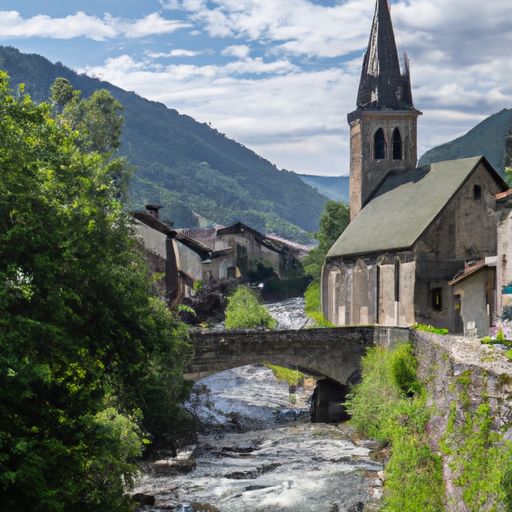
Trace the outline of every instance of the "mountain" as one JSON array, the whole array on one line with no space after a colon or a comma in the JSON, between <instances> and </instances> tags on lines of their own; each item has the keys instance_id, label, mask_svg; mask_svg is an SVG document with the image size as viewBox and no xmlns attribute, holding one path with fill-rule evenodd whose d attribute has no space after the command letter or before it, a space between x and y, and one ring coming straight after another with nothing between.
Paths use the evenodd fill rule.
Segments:
<instances>
[{"instance_id":1,"label":"mountain","mask_svg":"<svg viewBox=\"0 0 512 512\"><path fill-rule=\"evenodd\" d=\"M297 174L307 184L317 189L319 193L335 201L342 202L348 204L349 202L349 176L343 176L334 177L330 176L320 176L304 174Z\"/></svg>"},{"instance_id":2,"label":"mountain","mask_svg":"<svg viewBox=\"0 0 512 512\"><path fill-rule=\"evenodd\" d=\"M84 98L90 96L95 90L106 89L123 105L125 122L120 153L129 156L136 169L130 185L130 194L133 209L142 208L145 203L161 203L164 207L162 215L175 223L175 227L192 227L200 222L214 222L227 225L236 220L240 220L263 232L270 231L287 238L304 239L304 231L317 232L320 216L328 199L303 181L296 173L277 169L275 165L205 123L201 123L162 104L148 100L103 81L77 73L58 62L54 64L42 56L22 53L13 47L0 47L0 67L10 75L13 89L20 83L25 84L25 91L37 102L47 101L50 95L50 87L58 76L69 80L75 89L80 89Z\"/></svg>"},{"instance_id":3,"label":"mountain","mask_svg":"<svg viewBox=\"0 0 512 512\"><path fill-rule=\"evenodd\" d=\"M463 136L442 145L433 148L425 153L421 158L418 165L420 166L441 161L457 159L484 155L489 161L499 172L503 174L505 163L505 156L506 140L510 136L512 129L512 109L503 109L503 110L491 116L480 123Z\"/></svg>"}]
</instances>

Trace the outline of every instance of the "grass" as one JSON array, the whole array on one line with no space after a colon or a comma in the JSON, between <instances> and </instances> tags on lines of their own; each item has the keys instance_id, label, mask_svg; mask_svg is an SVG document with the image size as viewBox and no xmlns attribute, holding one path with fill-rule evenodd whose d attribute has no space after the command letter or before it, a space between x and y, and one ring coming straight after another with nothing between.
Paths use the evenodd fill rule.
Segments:
<instances>
[{"instance_id":1,"label":"grass","mask_svg":"<svg viewBox=\"0 0 512 512\"><path fill-rule=\"evenodd\" d=\"M417 362L409 345L401 345L393 351L378 347L369 349L362 361L362 370L363 382L355 388L345 405L352 418L350 422L363 434L391 443L391 457L386 468L386 476L383 509L387 512L444 512L443 498L444 490L442 471L442 459L432 452L428 440L426 426L432 410L427 406L425 389L418 381L416 376Z\"/></svg>"},{"instance_id":2,"label":"grass","mask_svg":"<svg viewBox=\"0 0 512 512\"><path fill-rule=\"evenodd\" d=\"M268 368L271 369L275 376L277 380L286 381L290 385L298 385L300 380L304 377L303 373L296 370L293 370L286 368L266 363L263 364Z\"/></svg>"},{"instance_id":3,"label":"grass","mask_svg":"<svg viewBox=\"0 0 512 512\"><path fill-rule=\"evenodd\" d=\"M305 310L306 314L316 322L317 326L322 327L334 327L334 325L327 321L321 311L320 287L320 283L317 281L312 281L304 294L305 300Z\"/></svg>"}]
</instances>

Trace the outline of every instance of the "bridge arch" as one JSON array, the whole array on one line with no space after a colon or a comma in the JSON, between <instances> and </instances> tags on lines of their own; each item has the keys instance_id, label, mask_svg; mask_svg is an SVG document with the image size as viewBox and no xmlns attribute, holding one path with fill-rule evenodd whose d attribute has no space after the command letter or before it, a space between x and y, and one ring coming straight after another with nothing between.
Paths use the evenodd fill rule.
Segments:
<instances>
[{"instance_id":1,"label":"bridge arch","mask_svg":"<svg viewBox=\"0 0 512 512\"><path fill-rule=\"evenodd\" d=\"M192 360L184 369L184 378L197 381L210 375L229 369L263 362L297 370L315 376L323 376L345 385L352 381L360 369L360 362L368 347L379 345L388 345L395 339L409 339L409 329L404 329L374 326L344 327L321 329L311 329L280 331L252 330L221 332L211 332L191 333L191 343L194 353Z\"/></svg>"}]
</instances>

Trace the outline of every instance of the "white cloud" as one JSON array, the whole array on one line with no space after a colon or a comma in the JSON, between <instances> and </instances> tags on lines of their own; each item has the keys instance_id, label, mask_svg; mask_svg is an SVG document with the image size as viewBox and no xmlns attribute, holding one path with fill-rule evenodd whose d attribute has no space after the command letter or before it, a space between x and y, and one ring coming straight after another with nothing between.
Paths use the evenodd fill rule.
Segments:
<instances>
[{"instance_id":1,"label":"white cloud","mask_svg":"<svg viewBox=\"0 0 512 512\"><path fill-rule=\"evenodd\" d=\"M17 11L0 11L0 39L17 38L40 37L59 39L70 39L78 37L85 37L98 41L102 41L121 36L132 38L171 33L178 29L190 27L190 24L179 21L162 18L157 12L135 21L116 18L106 14L103 19L80 12L61 18L52 18L46 15L38 15L28 19L23 19Z\"/></svg>"},{"instance_id":2,"label":"white cloud","mask_svg":"<svg viewBox=\"0 0 512 512\"><path fill-rule=\"evenodd\" d=\"M158 53L149 52L145 52L146 55L151 58L179 57L192 57L200 55L205 52L203 52L186 50L182 49L175 49L167 53L162 52Z\"/></svg>"},{"instance_id":3,"label":"white cloud","mask_svg":"<svg viewBox=\"0 0 512 512\"><path fill-rule=\"evenodd\" d=\"M348 128L345 115L354 109L358 81L373 14L375 0L345 0L329 8L305 0L181 0L162 0L163 8L187 10L193 35L227 41L220 54L234 59L223 66L216 59L203 66L185 65L155 66L147 58L189 56L200 53L178 49L162 54L159 48L142 59L128 55L106 61L103 66L86 68L88 72L203 121L211 121L215 127L283 167L300 172L339 175L348 171ZM475 0L396 0L392 4L392 15L397 42L410 56L415 106L425 113L419 120L419 155L433 146L460 136L490 114L512 106L512 76L510 0L495 0L485 3ZM106 39L130 32L124 23L140 34L152 26L157 30L175 30L173 23L155 14L137 22L87 17L81 20L91 25L82 32ZM0 34L21 24L19 14L9 23L3 22L0 12ZM211 41L205 41L204 47L219 48Z\"/></svg>"},{"instance_id":4,"label":"white cloud","mask_svg":"<svg viewBox=\"0 0 512 512\"><path fill-rule=\"evenodd\" d=\"M345 112L353 108L357 80L338 69L305 73L285 59L266 63L263 59L246 59L218 66L171 65L159 71L126 55L116 59L109 59L104 66L86 69L87 73L107 80L150 99L161 102L203 122L212 122L213 126L282 167L299 172L343 174L347 172L346 160L348 144L348 129ZM261 76L256 80L249 79L242 73L253 73Z\"/></svg>"},{"instance_id":5,"label":"white cloud","mask_svg":"<svg viewBox=\"0 0 512 512\"><path fill-rule=\"evenodd\" d=\"M250 47L247 45L233 45L225 48L221 53L221 55L226 56L231 56L241 58L247 57L250 53Z\"/></svg>"}]
</instances>

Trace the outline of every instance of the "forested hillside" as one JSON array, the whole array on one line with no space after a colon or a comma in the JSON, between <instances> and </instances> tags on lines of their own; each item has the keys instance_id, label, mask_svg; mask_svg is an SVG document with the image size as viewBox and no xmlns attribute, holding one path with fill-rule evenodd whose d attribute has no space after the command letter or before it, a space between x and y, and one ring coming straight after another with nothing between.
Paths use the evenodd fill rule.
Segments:
<instances>
[{"instance_id":1,"label":"forested hillside","mask_svg":"<svg viewBox=\"0 0 512 512\"><path fill-rule=\"evenodd\" d=\"M328 197L329 199L340 202L349 203L349 176L320 176L303 174L299 174L300 178L309 185L317 189L319 193Z\"/></svg>"},{"instance_id":2,"label":"forested hillside","mask_svg":"<svg viewBox=\"0 0 512 512\"><path fill-rule=\"evenodd\" d=\"M489 161L499 172L503 173L505 165L509 166L509 162L504 161L509 158L506 154L506 150L512 130L512 109L503 109L503 110L491 116L480 123L463 136L444 144L431 149L422 156L419 162L419 166L442 161L443 161L484 155Z\"/></svg>"},{"instance_id":3,"label":"forested hillside","mask_svg":"<svg viewBox=\"0 0 512 512\"><path fill-rule=\"evenodd\" d=\"M69 80L75 89L81 89L84 98L101 88L107 89L123 106L125 122L120 153L129 156L136 169L130 185L130 195L133 208L141 208L146 201L164 204L163 217L175 222L176 227L197 225L199 215L210 221L227 224L239 219L262 231L272 231L282 236L300 239L304 231L317 232L320 216L327 198L303 182L295 173L278 169L271 163L247 148L207 125L156 102L149 101L131 92L125 91L108 83L75 72L59 63L54 64L39 55L23 54L13 47L0 47L0 65L11 77L11 86L25 83L25 89L36 102L47 101L50 96L50 87L56 78L61 76Z\"/></svg>"}]
</instances>

